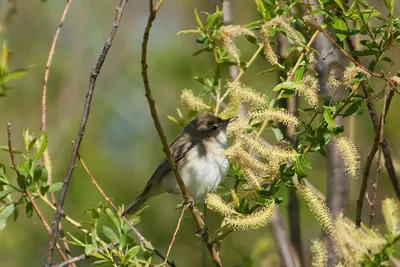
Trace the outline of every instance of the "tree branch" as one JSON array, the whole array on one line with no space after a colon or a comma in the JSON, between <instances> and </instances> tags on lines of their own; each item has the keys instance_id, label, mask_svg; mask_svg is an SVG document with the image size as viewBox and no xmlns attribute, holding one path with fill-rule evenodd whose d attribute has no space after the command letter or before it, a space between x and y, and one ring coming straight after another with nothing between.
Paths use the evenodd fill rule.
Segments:
<instances>
[{"instance_id":1,"label":"tree branch","mask_svg":"<svg viewBox=\"0 0 400 267\"><path fill-rule=\"evenodd\" d=\"M128 0L121 0L119 5L116 9L116 15L109 35L104 45L98 60L91 73L88 91L86 95L86 99L82 116L74 146L72 151L68 169L64 180L59 199L57 203L57 207L52 224L52 229L49 240L47 256L45 263L45 267L50 267L52 263L56 239L59 232L58 226L62 216L64 203L74 168L79 148L83 139L85 127L88 120L91 103L97 78L99 74L116 33L123 13L124 8Z\"/></svg>"},{"instance_id":2,"label":"tree branch","mask_svg":"<svg viewBox=\"0 0 400 267\"><path fill-rule=\"evenodd\" d=\"M148 67L147 62L147 46L149 39L150 30L158 12L163 2L163 0L158 1L155 7L153 5L153 1L149 0L149 15L148 20L143 37L141 57L142 77L151 114L156 129L163 146L163 150L170 165L171 169L174 174L183 196L188 203L193 202L193 198L190 196L188 191L178 170L175 162L172 156L163 130L159 118L155 105L155 101L152 96L152 92L150 87L148 75L147 71ZM198 230L202 237L202 241L208 245L208 234L207 229L197 209L193 205L189 205L197 226ZM208 250L216 266L222 266L222 264L218 254L213 246L207 246Z\"/></svg>"}]
</instances>

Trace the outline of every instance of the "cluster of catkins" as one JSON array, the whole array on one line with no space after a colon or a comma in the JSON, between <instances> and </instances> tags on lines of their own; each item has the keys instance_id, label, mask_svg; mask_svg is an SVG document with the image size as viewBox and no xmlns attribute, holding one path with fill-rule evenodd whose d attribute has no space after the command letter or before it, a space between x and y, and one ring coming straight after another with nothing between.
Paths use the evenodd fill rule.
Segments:
<instances>
[{"instance_id":1,"label":"cluster of catkins","mask_svg":"<svg viewBox=\"0 0 400 267\"><path fill-rule=\"evenodd\" d=\"M284 109L269 106L267 96L235 80L227 82L225 87L229 97L227 104L219 116L226 118L234 116L240 116L237 120L230 124L228 131L228 136L233 139L233 143L225 152L226 156L239 168L246 182L239 185L237 193L240 197L245 197L249 200L256 200L258 196L257 192L262 186L277 177L281 164L286 162L291 163L296 160L297 152L285 142L272 146L259 140L260 132L255 132L250 123L262 123L261 132L271 121L281 123L288 127L297 127L300 123L298 118ZM240 52L232 38L244 35L249 35L258 39L264 50L267 60L273 65L279 65L278 58L271 46L271 40L273 28L278 27L283 30L289 41L295 46L304 47L303 42L296 31L279 16L264 24L260 31L261 35L260 39L253 31L238 25L222 26L219 30L218 37L228 54L240 62ZM212 193L207 195L206 200L207 207L221 214L224 218L224 222L233 229L256 229L267 224L272 220L275 208L274 204L267 205L250 214L242 214L237 211L236 202L228 203L216 194ZM329 209L315 194L315 193L302 183L298 183L298 190L319 222L327 232L331 232L333 225ZM298 95L302 95L311 107L318 108L321 102L318 97L319 83L314 71L307 70L302 79L294 84L294 89ZM353 143L348 138L337 138L340 151L344 160L347 172L350 177L357 177L359 170L358 154ZM210 109L200 97L195 96L191 90L184 89L180 98L182 105L199 112ZM315 66L315 58L313 53L309 53L307 57L312 70ZM347 79L356 73L354 71L346 75Z\"/></svg>"}]
</instances>

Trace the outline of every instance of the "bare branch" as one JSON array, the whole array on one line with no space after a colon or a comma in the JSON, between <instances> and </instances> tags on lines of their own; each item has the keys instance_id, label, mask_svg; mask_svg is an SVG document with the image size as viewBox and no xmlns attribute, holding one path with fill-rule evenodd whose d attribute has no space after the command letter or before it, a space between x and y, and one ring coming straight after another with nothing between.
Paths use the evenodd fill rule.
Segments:
<instances>
[{"instance_id":1,"label":"bare branch","mask_svg":"<svg viewBox=\"0 0 400 267\"><path fill-rule=\"evenodd\" d=\"M64 180L59 199L57 203L57 207L52 224L52 230L50 235L47 255L45 265L47 267L51 267L54 251L54 249L59 230L58 226L62 216L64 203L74 168L75 168L75 163L77 156L84 134L85 127L88 120L91 103L97 78L99 74L116 33L122 16L125 5L128 0L121 0L119 5L116 9L116 15L109 35L104 45L98 60L91 73L88 91L86 95L86 99L82 116L74 146L72 150L67 173Z\"/></svg>"},{"instance_id":2,"label":"bare branch","mask_svg":"<svg viewBox=\"0 0 400 267\"><path fill-rule=\"evenodd\" d=\"M168 249L164 262L164 264L166 264L171 250L176 238L176 236L180 228L181 223L186 209L187 209L188 205L183 205L180 217L179 217L177 225L174 233L169 246Z\"/></svg>"}]
</instances>

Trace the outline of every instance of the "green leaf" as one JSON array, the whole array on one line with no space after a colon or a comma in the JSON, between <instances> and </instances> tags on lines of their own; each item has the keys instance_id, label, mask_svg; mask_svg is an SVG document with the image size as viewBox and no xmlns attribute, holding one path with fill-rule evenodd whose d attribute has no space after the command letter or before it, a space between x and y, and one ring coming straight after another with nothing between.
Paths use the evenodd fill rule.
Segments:
<instances>
[{"instance_id":1,"label":"green leaf","mask_svg":"<svg viewBox=\"0 0 400 267\"><path fill-rule=\"evenodd\" d=\"M6 178L5 174L6 176L6 169L4 165L5 164L0 163L0 178L6 179L4 178Z\"/></svg>"},{"instance_id":2,"label":"green leaf","mask_svg":"<svg viewBox=\"0 0 400 267\"><path fill-rule=\"evenodd\" d=\"M192 56L195 56L203 52L212 52L212 49L209 47L205 47L207 48L203 48L195 52Z\"/></svg>"},{"instance_id":3,"label":"green leaf","mask_svg":"<svg viewBox=\"0 0 400 267\"><path fill-rule=\"evenodd\" d=\"M198 13L196 8L194 11L195 17L199 27L202 29L204 29L204 27L202 23Z\"/></svg>"},{"instance_id":4,"label":"green leaf","mask_svg":"<svg viewBox=\"0 0 400 267\"><path fill-rule=\"evenodd\" d=\"M4 40L2 47L0 62L0 68L6 72L8 68L8 61L9 51L6 40L5 42Z\"/></svg>"},{"instance_id":5,"label":"green leaf","mask_svg":"<svg viewBox=\"0 0 400 267\"><path fill-rule=\"evenodd\" d=\"M93 246L94 245L89 244L85 246L85 254L88 255L89 255L97 249Z\"/></svg>"},{"instance_id":6,"label":"green leaf","mask_svg":"<svg viewBox=\"0 0 400 267\"><path fill-rule=\"evenodd\" d=\"M108 227L103 225L102 228L102 230L105 236L112 242L116 241L117 239L118 241L118 238L116 234L115 234L113 230Z\"/></svg>"},{"instance_id":7,"label":"green leaf","mask_svg":"<svg viewBox=\"0 0 400 267\"><path fill-rule=\"evenodd\" d=\"M54 192L59 191L62 187L63 183L61 182L56 182L58 183L54 183L49 186L48 192Z\"/></svg>"},{"instance_id":8,"label":"green leaf","mask_svg":"<svg viewBox=\"0 0 400 267\"><path fill-rule=\"evenodd\" d=\"M40 159L40 158L44 152L47 146L47 134L44 132L43 131L39 140L39 146L38 150L37 150L33 160L34 162Z\"/></svg>"},{"instance_id":9,"label":"green leaf","mask_svg":"<svg viewBox=\"0 0 400 267\"><path fill-rule=\"evenodd\" d=\"M344 6L343 5L341 1L342 0L334 0L340 8L341 10L345 12Z\"/></svg>"},{"instance_id":10,"label":"green leaf","mask_svg":"<svg viewBox=\"0 0 400 267\"><path fill-rule=\"evenodd\" d=\"M108 218L118 229L120 228L120 224L119 221L113 212L108 208L107 209L106 207L105 212Z\"/></svg>"},{"instance_id":11,"label":"green leaf","mask_svg":"<svg viewBox=\"0 0 400 267\"><path fill-rule=\"evenodd\" d=\"M303 168L300 162L300 160L298 156L297 158L294 162L295 172L299 178L302 178L307 177L307 174L305 173Z\"/></svg>"},{"instance_id":12,"label":"green leaf","mask_svg":"<svg viewBox=\"0 0 400 267\"><path fill-rule=\"evenodd\" d=\"M31 217L33 213L33 207L31 202L27 202L26 206L25 207L25 211L28 218L32 218Z\"/></svg>"},{"instance_id":13,"label":"green leaf","mask_svg":"<svg viewBox=\"0 0 400 267\"><path fill-rule=\"evenodd\" d=\"M274 87L272 91L278 91L282 89L294 89L296 85L296 84L292 82L286 82L288 81L281 83Z\"/></svg>"},{"instance_id":14,"label":"green leaf","mask_svg":"<svg viewBox=\"0 0 400 267\"><path fill-rule=\"evenodd\" d=\"M0 193L0 201L4 199L6 197L11 193L15 191L15 190L16 189L10 188L5 190L1 192Z\"/></svg>"},{"instance_id":15,"label":"green leaf","mask_svg":"<svg viewBox=\"0 0 400 267\"><path fill-rule=\"evenodd\" d=\"M323 116L325 121L327 122L329 126L334 127L334 121L330 110L326 108L324 108Z\"/></svg>"},{"instance_id":16,"label":"green leaf","mask_svg":"<svg viewBox=\"0 0 400 267\"><path fill-rule=\"evenodd\" d=\"M278 127L272 127L272 130L277 140L279 141L284 139L283 133L281 131Z\"/></svg>"},{"instance_id":17,"label":"green leaf","mask_svg":"<svg viewBox=\"0 0 400 267\"><path fill-rule=\"evenodd\" d=\"M177 33L177 35L192 33L201 33L201 30L195 29L191 29L187 30L182 30Z\"/></svg>"},{"instance_id":18,"label":"green leaf","mask_svg":"<svg viewBox=\"0 0 400 267\"><path fill-rule=\"evenodd\" d=\"M4 229L6 225L7 220L13 213L15 208L15 204L14 203L10 203L4 208L0 211L0 230Z\"/></svg>"},{"instance_id":19,"label":"green leaf","mask_svg":"<svg viewBox=\"0 0 400 267\"><path fill-rule=\"evenodd\" d=\"M128 264L131 259L137 255L140 250L140 246L137 246L133 247L127 251L122 261L124 265Z\"/></svg>"},{"instance_id":20,"label":"green leaf","mask_svg":"<svg viewBox=\"0 0 400 267\"><path fill-rule=\"evenodd\" d=\"M343 114L343 118L347 117L352 115L359 110L360 104L361 103L355 102L357 103L352 103L346 110Z\"/></svg>"},{"instance_id":21,"label":"green leaf","mask_svg":"<svg viewBox=\"0 0 400 267\"><path fill-rule=\"evenodd\" d=\"M78 246L86 247L86 244L85 244L77 238L72 235L71 233L67 232L67 233L71 238L72 239L75 241L73 242L70 241L68 242Z\"/></svg>"},{"instance_id":22,"label":"green leaf","mask_svg":"<svg viewBox=\"0 0 400 267\"><path fill-rule=\"evenodd\" d=\"M45 185L40 187L40 192L43 197L48 191L50 186L49 185Z\"/></svg>"},{"instance_id":23,"label":"green leaf","mask_svg":"<svg viewBox=\"0 0 400 267\"><path fill-rule=\"evenodd\" d=\"M255 0L257 8L257 10L260 16L264 19L266 19L265 13L266 15L266 10L264 4L265 3L261 0Z\"/></svg>"},{"instance_id":24,"label":"green leaf","mask_svg":"<svg viewBox=\"0 0 400 267\"><path fill-rule=\"evenodd\" d=\"M216 11L215 13L211 14L208 15L205 27L205 31L206 29L207 31L216 26L218 22L220 22L222 16L222 12L220 11Z\"/></svg>"},{"instance_id":25,"label":"green leaf","mask_svg":"<svg viewBox=\"0 0 400 267\"><path fill-rule=\"evenodd\" d=\"M342 31L348 31L347 25L346 24L343 20L335 16L333 25L334 29ZM340 41L342 41L346 39L347 35L341 33L337 33L336 31L336 36L338 37Z\"/></svg>"},{"instance_id":26,"label":"green leaf","mask_svg":"<svg viewBox=\"0 0 400 267\"><path fill-rule=\"evenodd\" d=\"M395 0L384 0L385 5L390 12L392 14L393 14L393 10L395 5Z\"/></svg>"},{"instance_id":27,"label":"green leaf","mask_svg":"<svg viewBox=\"0 0 400 267\"><path fill-rule=\"evenodd\" d=\"M302 154L300 157L300 161L302 165L303 166L309 169L312 169L312 166L307 157L305 154Z\"/></svg>"},{"instance_id":28,"label":"green leaf","mask_svg":"<svg viewBox=\"0 0 400 267\"><path fill-rule=\"evenodd\" d=\"M18 79L23 76L27 74L28 72L28 71L24 69L19 69L21 70L16 70L12 72L7 74L3 77L2 77L1 81L2 83L6 83L12 80Z\"/></svg>"},{"instance_id":29,"label":"green leaf","mask_svg":"<svg viewBox=\"0 0 400 267\"><path fill-rule=\"evenodd\" d=\"M0 146L0 150L7 152L9 152L9 150L8 146ZM24 153L20 151L15 149L12 149L13 154L22 154Z\"/></svg>"},{"instance_id":30,"label":"green leaf","mask_svg":"<svg viewBox=\"0 0 400 267\"><path fill-rule=\"evenodd\" d=\"M296 71L294 77L294 82L297 83L301 81L303 77L305 70L305 66L300 66Z\"/></svg>"},{"instance_id":31,"label":"green leaf","mask_svg":"<svg viewBox=\"0 0 400 267\"><path fill-rule=\"evenodd\" d=\"M26 152L29 156L30 149L29 151L29 146L31 139L30 141L31 136L29 132L29 128L23 130L23 138L26 150Z\"/></svg>"},{"instance_id":32,"label":"green leaf","mask_svg":"<svg viewBox=\"0 0 400 267\"><path fill-rule=\"evenodd\" d=\"M98 220L96 219L95 221L94 219L91 225L91 240L93 247L97 249L98 247L97 240L98 236L97 233L97 224Z\"/></svg>"}]
</instances>

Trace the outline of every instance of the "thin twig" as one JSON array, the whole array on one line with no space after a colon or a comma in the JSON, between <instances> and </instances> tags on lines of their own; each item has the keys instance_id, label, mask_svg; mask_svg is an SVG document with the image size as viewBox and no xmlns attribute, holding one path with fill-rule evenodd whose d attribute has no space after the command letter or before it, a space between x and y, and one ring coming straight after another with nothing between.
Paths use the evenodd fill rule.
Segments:
<instances>
[{"instance_id":1,"label":"thin twig","mask_svg":"<svg viewBox=\"0 0 400 267\"><path fill-rule=\"evenodd\" d=\"M70 6L72 0L67 0L64 10L61 16L59 24L54 35L46 64L42 89L42 107L41 130L46 132L47 107L47 86L52 62L55 51L56 45L59 37L60 31L63 25ZM43 154L43 163L47 170L48 174L48 183L52 184L53 180L52 173L52 168L51 159L49 154L49 150L48 145ZM60 230L60 235L64 237L62 239L68 255L70 250L69 245L64 236L61 221L59 226ZM50 192L50 198L52 203L56 203L56 199L54 193L55 192ZM71 266L75 267L75 263Z\"/></svg>"},{"instance_id":2,"label":"thin twig","mask_svg":"<svg viewBox=\"0 0 400 267\"><path fill-rule=\"evenodd\" d=\"M54 251L54 248L59 231L59 224L63 211L63 207L72 175L75 165L76 158L84 135L84 131L88 120L91 103L97 78L99 74L116 33L122 16L125 5L128 0L121 0L119 5L116 9L116 15L109 35L104 45L98 60L91 73L88 91L86 95L86 99L82 116L77 135L74 146L72 150L68 169L64 180L59 199L57 203L57 207L52 224L52 230L50 235L47 255L45 265L45 267L50 267L52 263Z\"/></svg>"},{"instance_id":3,"label":"thin twig","mask_svg":"<svg viewBox=\"0 0 400 267\"><path fill-rule=\"evenodd\" d=\"M148 75L147 71L148 67L147 62L147 46L149 39L150 30L155 19L158 11L163 2L163 0L158 1L155 7L153 5L153 1L149 0L149 15L143 37L141 56L141 64L142 70L141 72L148 102L152 118L156 129L163 146L163 149L172 171L176 179L186 203L193 203L193 199L190 195L177 168L176 164L172 156L163 130L159 118L155 105L155 101L152 96L152 92L150 87ZM193 205L189 205L197 226L199 234L201 234L203 242L208 243L208 232L199 212ZM207 246L208 250L216 266L222 266L222 264L218 254L212 246Z\"/></svg>"},{"instance_id":4,"label":"thin twig","mask_svg":"<svg viewBox=\"0 0 400 267\"><path fill-rule=\"evenodd\" d=\"M25 193L28 197L36 214L37 214L40 220L44 226L47 232L50 233L51 229L47 221L39 207L37 205L34 199L31 194L27 188L24 188ZM11 163L15 172L19 178L21 176L17 167L14 154L12 149L11 134L11 124L9 123L8 122L7 127L8 144L9 154L11 159ZM58 243L56 243L56 248L63 260L68 260L67 256L63 253L62 249Z\"/></svg>"},{"instance_id":5,"label":"thin twig","mask_svg":"<svg viewBox=\"0 0 400 267\"><path fill-rule=\"evenodd\" d=\"M44 79L42 89L42 110L41 129L42 131L46 131L46 124L47 104L47 85L48 81L53 57L55 53L55 50L59 35L61 29L64 23L64 21L68 12L72 0L66 0L66 4L59 23L54 36L52 42L45 69Z\"/></svg>"},{"instance_id":6,"label":"thin twig","mask_svg":"<svg viewBox=\"0 0 400 267\"><path fill-rule=\"evenodd\" d=\"M259 44L258 48L246 65L244 68L241 68L239 73L236 77L232 83L234 83L240 80L244 73L250 66L261 52L264 46L262 45L264 44ZM231 90L227 89L224 94L219 100L216 105L217 108L225 99L229 94Z\"/></svg>"},{"instance_id":7,"label":"thin twig","mask_svg":"<svg viewBox=\"0 0 400 267\"><path fill-rule=\"evenodd\" d=\"M390 80L389 79L386 83L384 97L384 101L382 109L382 114L381 114L379 130L378 135L378 154L376 166L376 172L374 181L373 186L373 196L371 204L371 208L369 222L369 227L372 227L375 213L375 204L377 195L377 191L380 173L381 171L381 162L382 148L384 129L385 120L386 116L386 112L388 111L388 91L392 89L391 88ZM392 60L388 74L390 77L393 67L394 63ZM392 58L394 58L394 48L392 48ZM390 36L393 36L392 30L390 30Z\"/></svg>"},{"instance_id":8,"label":"thin twig","mask_svg":"<svg viewBox=\"0 0 400 267\"><path fill-rule=\"evenodd\" d=\"M183 205L183 206L180 217L179 217L177 225L175 231L173 235L169 246L167 252L164 262L164 266L166 264L171 250L176 238L176 236L180 228L181 223L183 218L184 213L188 206L187 205Z\"/></svg>"},{"instance_id":9,"label":"thin twig","mask_svg":"<svg viewBox=\"0 0 400 267\"><path fill-rule=\"evenodd\" d=\"M97 182L95 178L90 171L82 158L78 152L77 158L78 156L79 161L87 174L91 180L93 184L102 196L110 205L114 210L117 214L119 212L117 207L110 198L106 195L104 191ZM166 257L153 247L151 243L145 239L137 229L133 226L129 220L124 217L121 218L125 221L132 231L144 245L158 256L163 260L167 259L166 258ZM176 265L172 262L168 261L167 262L170 266L174 266Z\"/></svg>"}]
</instances>

